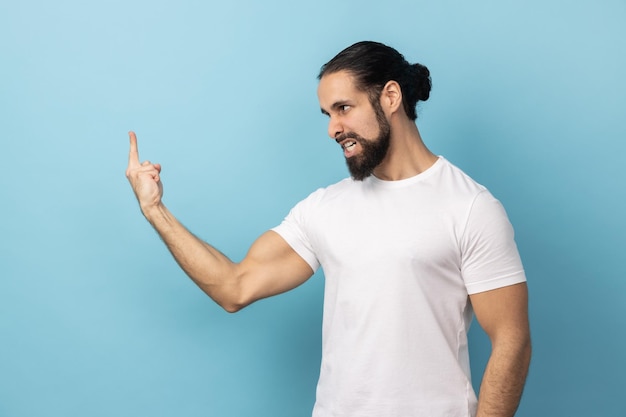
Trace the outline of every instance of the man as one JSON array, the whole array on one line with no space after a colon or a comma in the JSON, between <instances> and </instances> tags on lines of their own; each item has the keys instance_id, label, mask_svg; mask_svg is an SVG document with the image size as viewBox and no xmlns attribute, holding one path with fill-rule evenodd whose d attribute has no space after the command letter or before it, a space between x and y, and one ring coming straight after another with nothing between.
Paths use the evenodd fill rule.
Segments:
<instances>
[{"instance_id":1,"label":"man","mask_svg":"<svg viewBox=\"0 0 626 417\"><path fill-rule=\"evenodd\" d=\"M352 177L317 191L294 207L282 224L258 237L241 263L235 263L184 228L161 202L160 165L139 161L136 137L131 131L129 165L126 173L145 217L155 228L181 267L201 289L228 312L235 312L257 300L293 289L308 279L320 265L326 276L323 331L323 353L313 417L513 416L518 405L530 360L530 344L525 276L513 238L513 230L501 205L489 192L443 158L435 156L425 146L416 125L415 103L428 99L431 85L429 71L420 64L411 65L394 49L375 42L360 42L346 49L321 68L318 95L322 112L329 117L329 135L341 146ZM472 389L466 336L473 312L492 342L492 351L482 382L478 401Z\"/></svg>"}]
</instances>

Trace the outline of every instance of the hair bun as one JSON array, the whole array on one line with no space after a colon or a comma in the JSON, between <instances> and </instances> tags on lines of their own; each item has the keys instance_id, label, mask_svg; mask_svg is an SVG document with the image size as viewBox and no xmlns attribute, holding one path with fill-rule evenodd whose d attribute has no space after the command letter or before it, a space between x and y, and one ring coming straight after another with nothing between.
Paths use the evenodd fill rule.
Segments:
<instances>
[{"instance_id":1,"label":"hair bun","mask_svg":"<svg viewBox=\"0 0 626 417\"><path fill-rule=\"evenodd\" d=\"M430 73L427 67L418 63L416 63L411 65L411 71L414 78L415 86L416 87L417 99L421 101L425 101L428 100L432 86L432 82L430 77Z\"/></svg>"}]
</instances>

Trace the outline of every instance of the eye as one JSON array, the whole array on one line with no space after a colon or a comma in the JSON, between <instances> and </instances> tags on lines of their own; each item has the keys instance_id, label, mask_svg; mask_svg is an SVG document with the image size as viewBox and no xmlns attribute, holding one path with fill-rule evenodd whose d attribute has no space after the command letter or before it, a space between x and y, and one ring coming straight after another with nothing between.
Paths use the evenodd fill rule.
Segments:
<instances>
[{"instance_id":1,"label":"eye","mask_svg":"<svg viewBox=\"0 0 626 417\"><path fill-rule=\"evenodd\" d=\"M347 105L341 105L339 108L340 112L344 113L350 110L351 106L346 104Z\"/></svg>"}]
</instances>

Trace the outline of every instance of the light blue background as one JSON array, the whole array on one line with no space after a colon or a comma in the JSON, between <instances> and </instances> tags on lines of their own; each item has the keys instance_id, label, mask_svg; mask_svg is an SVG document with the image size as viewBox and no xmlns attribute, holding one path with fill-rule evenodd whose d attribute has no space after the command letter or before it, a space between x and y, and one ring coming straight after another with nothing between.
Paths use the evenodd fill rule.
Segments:
<instances>
[{"instance_id":1,"label":"light blue background","mask_svg":"<svg viewBox=\"0 0 626 417\"><path fill-rule=\"evenodd\" d=\"M188 227L235 259L240 259L256 236L278 223L294 204L313 190L347 175L338 146L326 137L326 121L318 109L315 78L321 64L353 42L369 38L387 43L432 70L432 99L420 106L418 123L427 144L487 186L503 202L514 225L530 284L534 358L519 416L626 416L626 244L626 197L624 156L626 152L626 4L623 0L581 1L328 1L304 2L243 0L230 2L176 1L1 1L0 6L0 395L0 416L140 416L293 417L310 415L319 365L323 277L320 273L296 291L254 305L233 316L219 309L184 276L140 213L124 175L127 157L127 130L137 131L141 157L162 163L166 203ZM474 379L478 382L490 347L477 325L471 332Z\"/></svg>"}]
</instances>

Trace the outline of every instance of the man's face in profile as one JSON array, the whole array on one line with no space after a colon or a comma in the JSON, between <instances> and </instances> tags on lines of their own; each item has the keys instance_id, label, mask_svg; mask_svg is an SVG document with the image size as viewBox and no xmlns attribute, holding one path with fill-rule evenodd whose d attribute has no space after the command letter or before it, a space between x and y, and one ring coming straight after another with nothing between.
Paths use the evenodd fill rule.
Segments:
<instances>
[{"instance_id":1,"label":"man's face in profile","mask_svg":"<svg viewBox=\"0 0 626 417\"><path fill-rule=\"evenodd\" d=\"M357 89L351 74L345 70L324 75L320 81L318 88L318 97L322 112L329 116L328 135L336 140L343 150L347 165L351 175L355 180L362 180L371 175L373 171L384 159L388 151L390 140L390 126L383 112L378 99L371 102L368 93Z\"/></svg>"}]
</instances>

